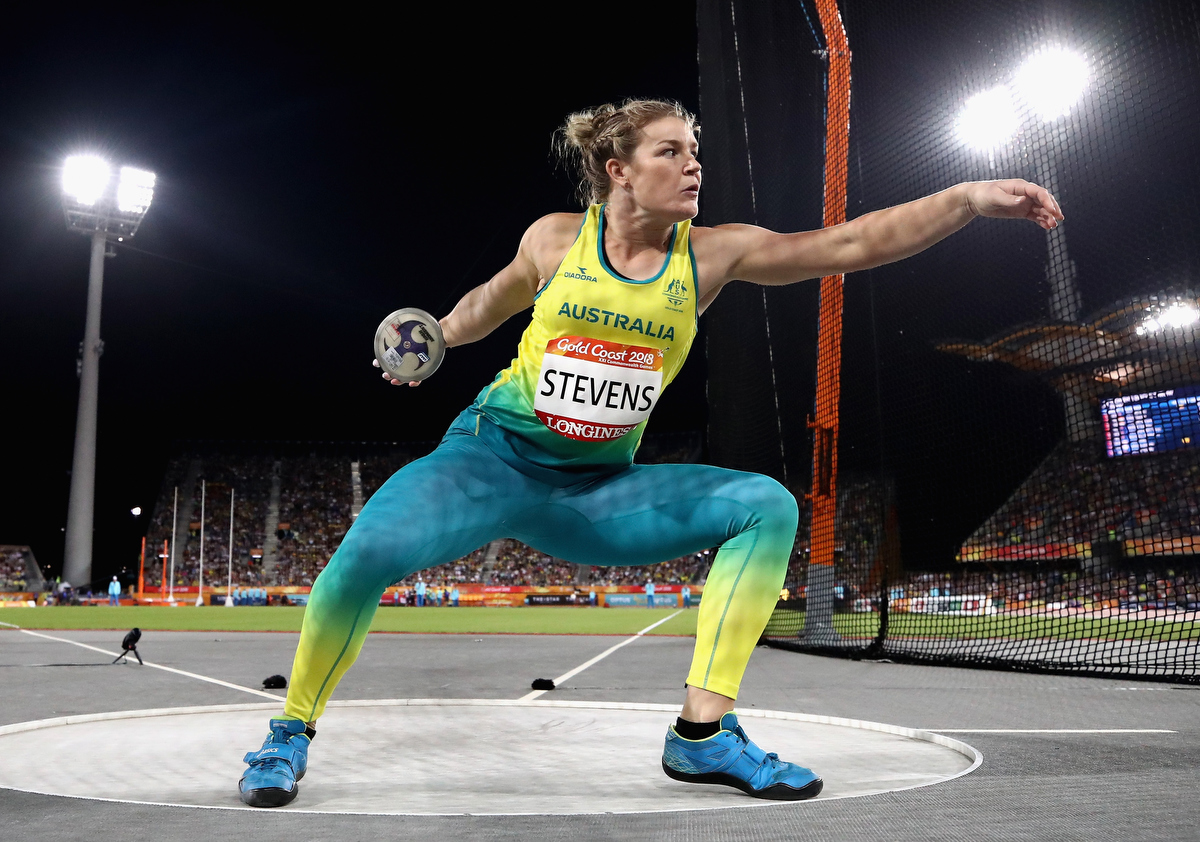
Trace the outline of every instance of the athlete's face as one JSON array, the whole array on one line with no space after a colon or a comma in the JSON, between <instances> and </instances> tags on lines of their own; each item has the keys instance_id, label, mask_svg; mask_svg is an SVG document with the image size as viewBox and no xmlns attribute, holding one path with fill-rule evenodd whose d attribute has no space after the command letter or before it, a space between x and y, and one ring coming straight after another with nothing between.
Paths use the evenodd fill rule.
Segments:
<instances>
[{"instance_id":1,"label":"athlete's face","mask_svg":"<svg viewBox=\"0 0 1200 842\"><path fill-rule=\"evenodd\" d=\"M625 178L623 188L632 193L632 197L639 207L654 214L668 217L673 221L694 218L698 212L698 198L701 182L701 166L697 159L698 147L697 140L684 121L675 117L662 117L644 127L641 141L634 151L633 160L621 167Z\"/></svg>"}]
</instances>

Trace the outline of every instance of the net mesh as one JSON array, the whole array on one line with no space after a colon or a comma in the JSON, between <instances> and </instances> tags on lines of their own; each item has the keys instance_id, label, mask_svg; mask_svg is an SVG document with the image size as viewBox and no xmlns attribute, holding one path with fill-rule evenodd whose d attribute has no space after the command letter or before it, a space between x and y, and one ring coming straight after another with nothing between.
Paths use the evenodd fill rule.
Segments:
<instances>
[{"instance_id":1,"label":"net mesh","mask_svg":"<svg viewBox=\"0 0 1200 842\"><path fill-rule=\"evenodd\" d=\"M702 223L753 222L781 231L812 229L832 220L841 178L848 218L927 195L962 181L1018 177L1041 183L1057 194L1068 219L1052 233L1028 223L982 219L918 256L870 271L778 288L730 284L708 312L709 455L716 464L766 473L785 483L802 502L801 526L782 601L765 634L773 644L853 656L1200 681L1196 624L1200 610L1200 318L1199 166L1192 149L1200 127L1200 17L1192 4L1149 2L1121 5L1003 0L983 5L809 0L785 4L699 0L698 21L705 194ZM846 77L852 93L848 131L838 109Z\"/></svg>"}]
</instances>

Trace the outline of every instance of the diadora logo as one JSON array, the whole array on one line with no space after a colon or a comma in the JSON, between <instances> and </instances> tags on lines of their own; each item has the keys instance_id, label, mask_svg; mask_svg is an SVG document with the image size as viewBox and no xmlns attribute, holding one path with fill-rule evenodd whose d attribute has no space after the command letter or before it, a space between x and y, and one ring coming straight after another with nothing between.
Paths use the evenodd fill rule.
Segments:
<instances>
[{"instance_id":1,"label":"diadora logo","mask_svg":"<svg viewBox=\"0 0 1200 842\"><path fill-rule=\"evenodd\" d=\"M667 284L667 288L663 293L674 305L678 306L683 304L687 297L687 287L680 279L673 279Z\"/></svg>"},{"instance_id":2,"label":"diadora logo","mask_svg":"<svg viewBox=\"0 0 1200 842\"><path fill-rule=\"evenodd\" d=\"M568 272L564 272L563 275L566 278L581 280L595 283L599 280L596 277L588 275L588 270L584 266L579 266L579 273Z\"/></svg>"}]
</instances>

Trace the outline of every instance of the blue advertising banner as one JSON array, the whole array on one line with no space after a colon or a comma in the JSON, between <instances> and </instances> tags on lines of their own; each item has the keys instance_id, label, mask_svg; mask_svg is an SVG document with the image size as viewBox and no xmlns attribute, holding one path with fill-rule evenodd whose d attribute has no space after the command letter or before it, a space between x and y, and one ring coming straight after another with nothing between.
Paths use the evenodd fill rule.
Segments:
<instances>
[{"instance_id":1,"label":"blue advertising banner","mask_svg":"<svg viewBox=\"0 0 1200 842\"><path fill-rule=\"evenodd\" d=\"M676 608L682 605L679 593L660 593L653 596L653 606L648 605L648 598L646 594L628 593L612 593L604 595L605 605L613 607L637 607ZM691 602L693 606L697 606L699 602L698 594L693 594Z\"/></svg>"}]
</instances>

